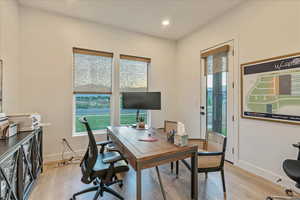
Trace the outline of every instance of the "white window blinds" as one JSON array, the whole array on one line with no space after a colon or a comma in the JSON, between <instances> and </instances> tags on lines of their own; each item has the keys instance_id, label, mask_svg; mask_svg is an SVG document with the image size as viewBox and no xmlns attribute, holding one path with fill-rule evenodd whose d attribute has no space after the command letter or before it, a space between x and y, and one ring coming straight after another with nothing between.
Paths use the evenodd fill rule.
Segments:
<instances>
[{"instance_id":1,"label":"white window blinds","mask_svg":"<svg viewBox=\"0 0 300 200\"><path fill-rule=\"evenodd\" d=\"M111 53L90 50L75 48L73 48L74 60L74 93L91 94L110 94L112 91L112 64L113 54Z\"/></svg>"},{"instance_id":2,"label":"white window blinds","mask_svg":"<svg viewBox=\"0 0 300 200\"><path fill-rule=\"evenodd\" d=\"M123 92L144 92L148 90L148 67L151 61L149 58L134 57L134 56L121 55L120 58L120 91Z\"/></svg>"},{"instance_id":3,"label":"white window blinds","mask_svg":"<svg viewBox=\"0 0 300 200\"><path fill-rule=\"evenodd\" d=\"M222 72L228 72L227 57L227 52L223 52L208 56L207 59L206 70L207 74L210 74Z\"/></svg>"},{"instance_id":4,"label":"white window blinds","mask_svg":"<svg viewBox=\"0 0 300 200\"><path fill-rule=\"evenodd\" d=\"M201 57L203 60L204 58L206 63L205 68L205 75L210 74L222 72L226 72L228 71L227 60L228 53L230 49L230 47L229 45L225 45L223 46L209 50L205 52L201 53Z\"/></svg>"}]
</instances>

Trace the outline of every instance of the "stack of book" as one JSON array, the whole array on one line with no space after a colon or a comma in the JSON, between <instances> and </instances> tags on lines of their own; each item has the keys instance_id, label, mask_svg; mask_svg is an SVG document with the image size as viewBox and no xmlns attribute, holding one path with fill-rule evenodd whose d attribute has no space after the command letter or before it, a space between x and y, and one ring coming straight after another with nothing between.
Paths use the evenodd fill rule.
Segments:
<instances>
[{"instance_id":1,"label":"stack of book","mask_svg":"<svg viewBox=\"0 0 300 200\"><path fill-rule=\"evenodd\" d=\"M4 113L0 113L0 139L6 139L17 134L18 130L17 130L18 128L16 123L12 122L10 122L8 118Z\"/></svg>"}]
</instances>

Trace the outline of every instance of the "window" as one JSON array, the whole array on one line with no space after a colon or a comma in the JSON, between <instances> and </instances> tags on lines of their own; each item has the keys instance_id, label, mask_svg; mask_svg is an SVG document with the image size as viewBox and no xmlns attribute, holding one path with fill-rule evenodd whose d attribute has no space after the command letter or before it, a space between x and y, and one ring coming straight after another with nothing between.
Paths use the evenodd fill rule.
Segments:
<instances>
[{"instance_id":1,"label":"window","mask_svg":"<svg viewBox=\"0 0 300 200\"><path fill-rule=\"evenodd\" d=\"M79 120L82 116L86 116L89 122L91 129L95 131L103 130L104 129L111 124L111 105L112 83L112 64L113 54L104 52L73 48L74 62L74 87L73 91L74 95L74 134L77 135L83 132L86 132L85 127L83 127Z\"/></svg>"},{"instance_id":2,"label":"window","mask_svg":"<svg viewBox=\"0 0 300 200\"><path fill-rule=\"evenodd\" d=\"M123 55L121 55L120 58L120 89L121 93L124 92L144 92L148 91L148 68L151 61L149 58L145 58ZM120 125L127 125L136 123L136 110L130 109L124 109L123 110L121 106L120 112ZM144 117L146 124L148 119L148 112L144 110L140 110L140 117ZM121 98L121 104L122 106L122 96Z\"/></svg>"}]
</instances>

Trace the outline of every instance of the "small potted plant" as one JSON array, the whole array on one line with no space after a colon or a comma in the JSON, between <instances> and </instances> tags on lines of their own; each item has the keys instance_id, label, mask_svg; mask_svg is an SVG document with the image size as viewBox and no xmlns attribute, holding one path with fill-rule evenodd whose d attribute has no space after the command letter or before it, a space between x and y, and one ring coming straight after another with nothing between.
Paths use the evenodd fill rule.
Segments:
<instances>
[{"instance_id":1,"label":"small potted plant","mask_svg":"<svg viewBox=\"0 0 300 200\"><path fill-rule=\"evenodd\" d=\"M138 124L138 128L143 129L145 128L145 121L144 123L145 119L144 117L140 117L139 120Z\"/></svg>"}]
</instances>

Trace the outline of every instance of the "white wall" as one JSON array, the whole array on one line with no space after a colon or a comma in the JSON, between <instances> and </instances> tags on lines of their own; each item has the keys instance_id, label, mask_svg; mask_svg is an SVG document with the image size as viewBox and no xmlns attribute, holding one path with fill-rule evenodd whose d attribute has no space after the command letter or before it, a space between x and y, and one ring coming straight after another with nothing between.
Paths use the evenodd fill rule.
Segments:
<instances>
[{"instance_id":1,"label":"white wall","mask_svg":"<svg viewBox=\"0 0 300 200\"><path fill-rule=\"evenodd\" d=\"M14 113L18 111L19 101L19 68L19 11L18 2L15 0L0 0L0 57L3 61L3 106L4 112L9 113Z\"/></svg>"},{"instance_id":2,"label":"white wall","mask_svg":"<svg viewBox=\"0 0 300 200\"><path fill-rule=\"evenodd\" d=\"M20 75L21 99L21 110L25 112L37 111L44 117L43 121L51 123L50 127L45 128L45 151L46 159L57 159L61 150L61 146L60 142L63 137L69 140L76 150L83 150L86 146L87 137L72 137L72 47L78 47L111 52L116 53L114 55L123 54L147 57L151 58L150 81L150 91L162 91L162 111L154 111L151 116L152 124L156 127L162 127L165 119L174 119L173 93L175 92L174 84L175 76L174 72L176 43L172 41L165 40L112 28L108 26L93 23L50 13L26 7L21 7L21 59L22 67Z\"/></svg>"},{"instance_id":3,"label":"white wall","mask_svg":"<svg viewBox=\"0 0 300 200\"><path fill-rule=\"evenodd\" d=\"M236 58L235 70L239 72L241 62L242 63L296 52L300 52L300 2L292 0L262 1L258 1L252 0L227 13L223 16L203 27L198 31L186 37L178 42L177 53L177 73L178 105L180 105L178 113L178 118L186 123L191 137L199 137L200 133L200 128L199 124L200 120L199 110L200 100L200 51L226 41L234 39L237 59ZM300 140L300 126L245 119L239 119L239 127L239 139L238 143L239 149L239 159L237 163L242 167L274 181L278 177L285 176L281 166L284 159L289 158L296 158L297 150L290 145ZM237 109L240 107L236 103Z\"/></svg>"}]
</instances>

